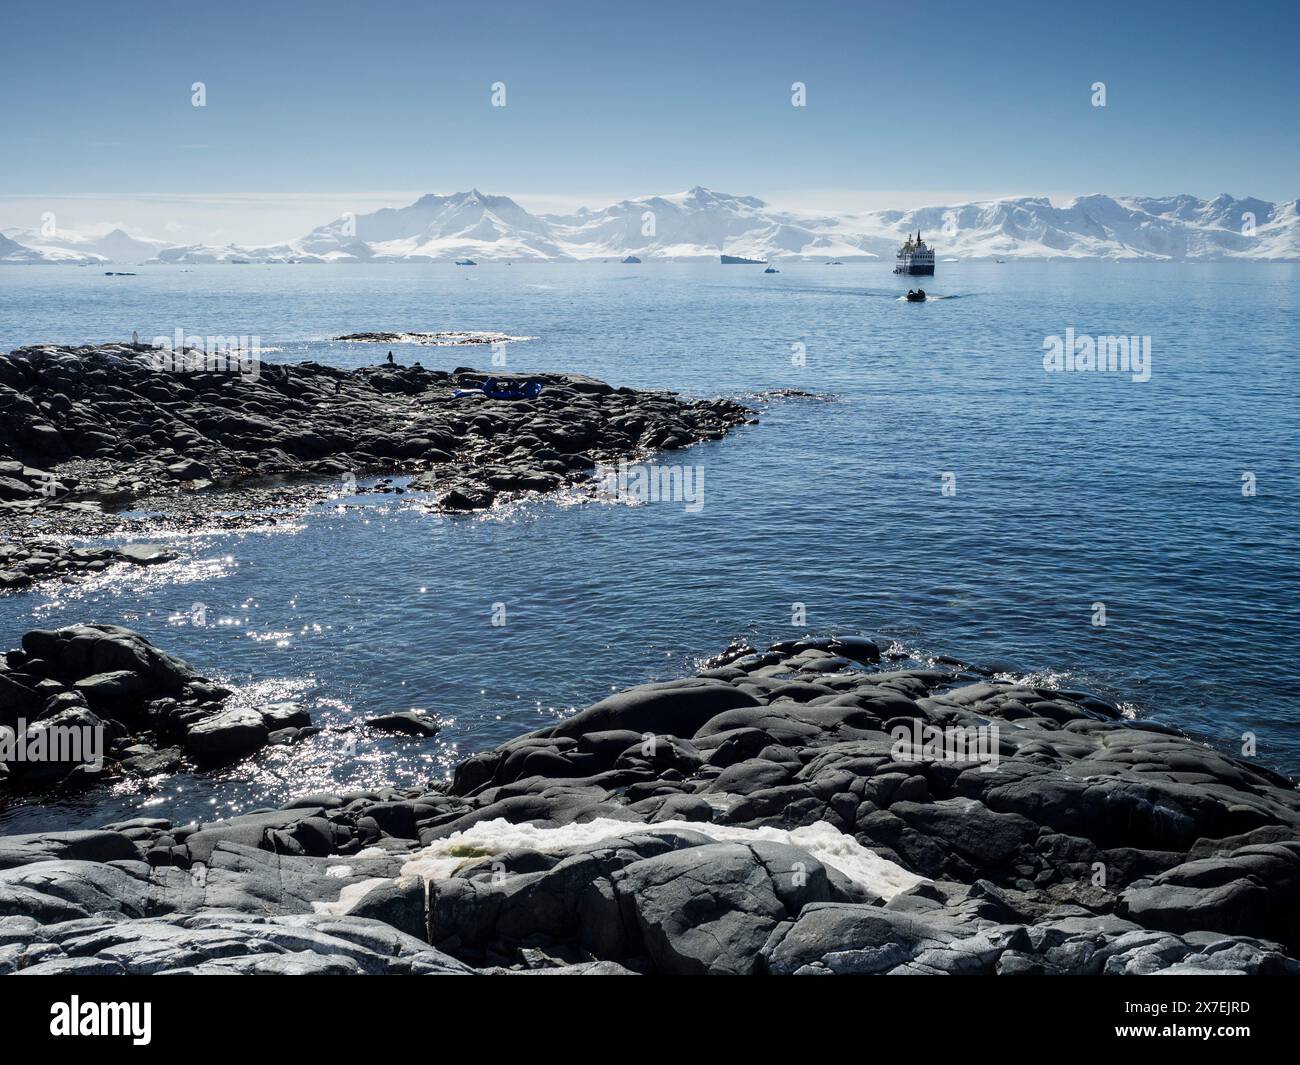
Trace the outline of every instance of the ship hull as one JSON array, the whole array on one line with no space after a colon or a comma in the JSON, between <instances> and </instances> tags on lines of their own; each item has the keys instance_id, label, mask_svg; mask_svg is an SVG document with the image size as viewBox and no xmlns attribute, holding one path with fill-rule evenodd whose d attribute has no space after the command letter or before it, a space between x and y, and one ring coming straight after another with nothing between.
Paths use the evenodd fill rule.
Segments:
<instances>
[{"instance_id":1,"label":"ship hull","mask_svg":"<svg viewBox=\"0 0 1300 1065\"><path fill-rule=\"evenodd\" d=\"M906 275L934 276L936 256L933 248L927 246L921 238L920 230L918 230L915 243L910 235L897 253L894 273Z\"/></svg>"}]
</instances>

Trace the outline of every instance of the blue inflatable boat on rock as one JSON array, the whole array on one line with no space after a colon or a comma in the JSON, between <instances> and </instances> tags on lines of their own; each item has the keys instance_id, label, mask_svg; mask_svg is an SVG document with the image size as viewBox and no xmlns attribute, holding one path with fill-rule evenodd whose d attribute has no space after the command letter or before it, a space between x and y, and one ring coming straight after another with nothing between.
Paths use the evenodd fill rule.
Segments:
<instances>
[{"instance_id":1,"label":"blue inflatable boat on rock","mask_svg":"<svg viewBox=\"0 0 1300 1065\"><path fill-rule=\"evenodd\" d=\"M541 382L535 380L502 382L495 378L488 378L479 388L458 388L452 393L455 398L470 395L484 395L488 398L506 400L536 399L541 393L542 387Z\"/></svg>"}]
</instances>

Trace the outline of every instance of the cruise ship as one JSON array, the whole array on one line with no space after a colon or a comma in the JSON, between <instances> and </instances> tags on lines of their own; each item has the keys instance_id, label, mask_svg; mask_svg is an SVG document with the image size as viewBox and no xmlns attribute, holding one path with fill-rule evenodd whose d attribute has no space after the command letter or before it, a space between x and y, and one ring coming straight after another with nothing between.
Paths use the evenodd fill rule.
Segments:
<instances>
[{"instance_id":1,"label":"cruise ship","mask_svg":"<svg viewBox=\"0 0 1300 1065\"><path fill-rule=\"evenodd\" d=\"M935 275L935 251L924 243L919 228L914 242L910 234L897 253L897 263L893 272L898 274L919 275Z\"/></svg>"}]
</instances>

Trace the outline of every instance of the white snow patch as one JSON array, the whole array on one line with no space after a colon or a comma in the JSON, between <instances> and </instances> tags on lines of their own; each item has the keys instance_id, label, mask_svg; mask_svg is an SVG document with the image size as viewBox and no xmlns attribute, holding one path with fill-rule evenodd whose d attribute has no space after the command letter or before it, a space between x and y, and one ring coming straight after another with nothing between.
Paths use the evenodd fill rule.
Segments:
<instances>
[{"instance_id":1,"label":"white snow patch","mask_svg":"<svg viewBox=\"0 0 1300 1065\"><path fill-rule=\"evenodd\" d=\"M608 839L634 834L688 831L719 842L745 842L766 841L784 843L804 850L823 864L834 868L873 894L887 899L927 880L882 857L824 821L791 830L765 827L755 829L675 820L650 823L605 818L553 828L543 828L527 823L515 824L499 818L478 823L414 853L401 869L402 875L418 875L428 880L446 879L468 861L516 849L551 853L592 845Z\"/></svg>"},{"instance_id":2,"label":"white snow patch","mask_svg":"<svg viewBox=\"0 0 1300 1065\"><path fill-rule=\"evenodd\" d=\"M537 339L536 337L479 331L444 331L440 332L408 332L385 334L356 335L336 338L341 341L351 343L394 344L404 344L430 346L463 346L521 342Z\"/></svg>"},{"instance_id":3,"label":"white snow patch","mask_svg":"<svg viewBox=\"0 0 1300 1065\"><path fill-rule=\"evenodd\" d=\"M370 878L351 884L344 885L338 899L334 902L322 901L313 901L312 906L315 913L343 916L373 889L391 882L391 878Z\"/></svg>"}]
</instances>

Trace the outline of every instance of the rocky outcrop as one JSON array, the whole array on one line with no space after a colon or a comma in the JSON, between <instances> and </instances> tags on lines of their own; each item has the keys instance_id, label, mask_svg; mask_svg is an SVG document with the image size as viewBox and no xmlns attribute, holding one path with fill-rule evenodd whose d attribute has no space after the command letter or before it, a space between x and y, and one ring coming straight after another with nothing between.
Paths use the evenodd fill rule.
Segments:
<instances>
[{"instance_id":1,"label":"rocky outcrop","mask_svg":"<svg viewBox=\"0 0 1300 1065\"><path fill-rule=\"evenodd\" d=\"M544 389L536 399L507 400L453 393L478 387L487 376L466 368L450 372L392 363L349 371L317 364L260 363L249 353L162 352L130 343L80 347L33 346L0 357L0 590L97 570L116 561L139 561L126 549L82 549L33 539L34 523L56 521L61 535L149 534L150 523L112 516L127 505L180 524L233 526L239 512L251 514L285 501L284 485L319 486L287 500L300 506L357 490L357 480L375 472L418 474L410 490L430 493L429 507L450 513L478 510L530 493L544 493L592 480L597 465L720 438L754 413L727 399L684 401L670 393L635 391L578 375L530 374ZM499 384L509 385L513 375L493 371Z\"/></svg>"},{"instance_id":2,"label":"rocky outcrop","mask_svg":"<svg viewBox=\"0 0 1300 1065\"><path fill-rule=\"evenodd\" d=\"M14 933L16 967L107 965L106 971L232 966L232 971L337 971L308 934L259 961L243 951L246 919L342 937L336 926L385 928L404 938L354 960L361 971L460 965L490 971L795 974L799 973L982 974L1300 973L1300 933L1291 904L1300 881L1300 795L1288 779L1159 726L1131 721L1098 695L1005 681L957 662L915 663L861 637L787 641L765 651L733 646L694 678L631 688L549 727L465 760L443 786L306 796L281 809L188 826L143 819L85 832L0 839L0 918ZM69 947L58 928L111 915L113 953L106 963L90 937ZM202 952L212 927L233 944L225 962Z\"/></svg>"},{"instance_id":3,"label":"rocky outcrop","mask_svg":"<svg viewBox=\"0 0 1300 1065\"><path fill-rule=\"evenodd\" d=\"M184 765L203 767L226 764L253 753L270 742L291 743L314 731L308 713L296 704L235 705L231 690L207 680L185 663L127 629L106 625L80 625L60 630L34 630L24 635L21 648L9 651L0 661L0 790L38 791L81 787L122 776L151 776L176 770Z\"/></svg>"},{"instance_id":4,"label":"rocky outcrop","mask_svg":"<svg viewBox=\"0 0 1300 1065\"><path fill-rule=\"evenodd\" d=\"M637 392L578 375L538 374L544 393L535 400L494 400L480 395L453 397L454 389L477 387L485 376L467 368L451 372L391 364L348 371L313 363L275 364L184 351L174 357L142 346L117 344L89 347L28 346L0 358L0 452L12 454L20 473L0 475L0 508L26 510L78 500L116 505L280 478L327 478L379 469L432 470L439 495L471 488L492 495L552 489L588 476L598 461L720 437L753 413L729 400L683 401L668 393ZM509 382L512 375L493 372L498 381Z\"/></svg>"}]
</instances>

